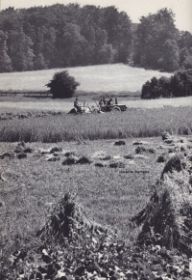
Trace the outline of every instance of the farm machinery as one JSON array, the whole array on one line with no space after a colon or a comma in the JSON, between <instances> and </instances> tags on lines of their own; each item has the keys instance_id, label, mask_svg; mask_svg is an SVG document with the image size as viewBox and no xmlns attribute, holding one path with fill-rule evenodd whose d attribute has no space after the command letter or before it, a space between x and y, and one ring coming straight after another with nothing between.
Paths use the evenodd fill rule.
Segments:
<instances>
[{"instance_id":1,"label":"farm machinery","mask_svg":"<svg viewBox=\"0 0 192 280\"><path fill-rule=\"evenodd\" d=\"M109 105L105 105L100 107L101 112L123 112L127 110L127 106L123 104L113 104Z\"/></svg>"},{"instance_id":2,"label":"farm machinery","mask_svg":"<svg viewBox=\"0 0 192 280\"><path fill-rule=\"evenodd\" d=\"M83 105L85 106L81 106L80 109L75 108L75 107L70 110L69 113L70 114L85 114L96 113L100 113L99 109L97 107L93 106L89 106Z\"/></svg>"},{"instance_id":3,"label":"farm machinery","mask_svg":"<svg viewBox=\"0 0 192 280\"><path fill-rule=\"evenodd\" d=\"M118 104L117 101L116 97L115 99L115 103L112 102L112 98L111 98L106 102L104 98L103 98L98 102L99 103L95 102L95 105L89 106L84 104L83 106L77 105L77 98L76 101L74 103L74 108L71 109L69 113L72 114L78 114L97 113L116 112L123 112L127 110L127 106L124 104Z\"/></svg>"}]
</instances>

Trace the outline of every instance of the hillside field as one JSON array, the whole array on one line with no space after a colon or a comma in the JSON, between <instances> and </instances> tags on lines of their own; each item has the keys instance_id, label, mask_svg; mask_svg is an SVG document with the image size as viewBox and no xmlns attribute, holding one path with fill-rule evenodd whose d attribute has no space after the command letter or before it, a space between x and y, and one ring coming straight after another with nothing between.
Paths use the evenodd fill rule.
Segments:
<instances>
[{"instance_id":1,"label":"hillside field","mask_svg":"<svg viewBox=\"0 0 192 280\"><path fill-rule=\"evenodd\" d=\"M47 89L45 86L57 71L68 70L69 74L75 77L75 78L80 84L77 91L90 92L134 92L141 91L141 87L145 82L153 77L170 76L170 74L151 70L147 70L140 68L134 68L127 65L119 64L115 64L111 65L101 65L95 66L77 67L62 69L55 69L35 71L22 72L6 73L0 74L0 90L5 91L46 91Z\"/></svg>"}]
</instances>

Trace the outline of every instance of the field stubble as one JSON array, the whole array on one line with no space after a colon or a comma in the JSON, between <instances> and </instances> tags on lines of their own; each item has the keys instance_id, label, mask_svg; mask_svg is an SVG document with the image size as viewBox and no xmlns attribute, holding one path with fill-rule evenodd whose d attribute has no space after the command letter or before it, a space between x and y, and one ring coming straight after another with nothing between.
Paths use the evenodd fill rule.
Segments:
<instances>
[{"instance_id":1,"label":"field stubble","mask_svg":"<svg viewBox=\"0 0 192 280\"><path fill-rule=\"evenodd\" d=\"M154 191L154 187L156 180L160 178L165 163L159 163L157 160L162 153L166 153L167 157L171 156L170 149L176 149L183 152L191 149L191 138L183 138L175 138L175 145L168 144L166 141L161 141L160 138L130 139L120 141L106 140L75 142L64 142L53 145L42 143L33 143L29 144L21 143L17 144L9 143L0 143L0 150L1 175L0 182L0 244L1 252L0 257L2 264L6 266L7 257L20 248L28 249L32 252L36 248L42 248L41 243L36 234L45 224L54 207L67 192L74 192L78 194L78 204L82 205L83 209L88 217L98 223L112 230L116 235L118 239L123 241L128 246L134 245L141 228L132 223L131 219L145 207ZM91 159L90 163L84 164L63 165L63 161L69 152L73 155L80 155ZM28 148L28 152L25 157L19 157L18 150ZM124 162L122 167L111 168L110 162ZM104 157L101 161L106 164L99 168L95 164L100 157ZM5 157L1 156L6 152L13 156ZM59 159L55 161L49 161L50 156Z\"/></svg>"},{"instance_id":2,"label":"field stubble","mask_svg":"<svg viewBox=\"0 0 192 280\"><path fill-rule=\"evenodd\" d=\"M1 172L5 181L0 180L1 208L0 216L1 216L0 228L1 236L0 240L2 249L8 254L21 247L26 246L33 246L37 241L34 234L44 225L48 215L54 204L63 197L65 193L69 191L76 192L79 198L79 202L83 205L88 216L93 218L97 222L110 227L117 231L119 236L121 236L128 244L134 242L138 229L131 226L130 219L145 206L152 190L151 185L155 182L157 175L162 168L161 164L155 165L156 155L149 154L149 157L136 157L136 164L128 163L128 170L132 172L122 172L122 169L117 169L106 167L102 168L98 168L93 165L85 165L65 166L61 164L62 160L55 162L50 162L46 160L46 155L40 155L38 151L43 148L45 149L50 148L50 144L34 143L30 145L34 152L28 155L25 159L19 160L15 158L11 160L1 160ZM101 150L112 156L123 158L123 156L134 152L135 147L129 139L125 146L115 146L113 141L108 140L106 141L92 141L82 144L74 142L68 143L60 143L59 145L65 151L73 151L82 155L92 155ZM7 151L13 152L16 144L6 143L0 143L0 152ZM150 139L150 147L154 147L159 140ZM145 173L141 172L134 175L137 170L143 170L148 171Z\"/></svg>"}]
</instances>

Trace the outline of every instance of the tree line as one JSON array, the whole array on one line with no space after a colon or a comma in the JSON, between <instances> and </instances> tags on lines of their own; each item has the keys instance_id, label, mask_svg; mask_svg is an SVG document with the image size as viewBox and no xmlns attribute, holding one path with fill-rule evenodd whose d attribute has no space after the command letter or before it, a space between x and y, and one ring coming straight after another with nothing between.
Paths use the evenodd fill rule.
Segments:
<instances>
[{"instance_id":1,"label":"tree line","mask_svg":"<svg viewBox=\"0 0 192 280\"><path fill-rule=\"evenodd\" d=\"M163 97L166 98L171 97L192 96L192 69L187 69L189 70L184 70L176 72L176 73L169 78L163 76L159 79L158 79L154 77L149 81L148 81L143 85L142 90L141 98L146 99L159 98Z\"/></svg>"},{"instance_id":2,"label":"tree line","mask_svg":"<svg viewBox=\"0 0 192 280\"><path fill-rule=\"evenodd\" d=\"M0 12L0 72L21 71L85 65L116 63L120 62L136 66L153 69L158 69L164 71L174 71L181 68L187 69L192 67L192 34L188 32L180 32L175 26L173 13L167 9L162 9L157 13L142 17L139 24L133 24L128 15L124 12L120 12L113 6L103 8L90 5L81 7L77 4L73 4L65 5L58 4L48 7L35 7L27 9L19 9L9 8Z\"/></svg>"}]
</instances>

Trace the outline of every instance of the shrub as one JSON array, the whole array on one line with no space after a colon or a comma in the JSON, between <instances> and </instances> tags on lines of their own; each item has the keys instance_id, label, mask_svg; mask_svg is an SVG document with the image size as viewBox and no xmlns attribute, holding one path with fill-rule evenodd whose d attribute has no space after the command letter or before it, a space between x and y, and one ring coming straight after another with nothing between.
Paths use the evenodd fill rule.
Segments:
<instances>
[{"instance_id":1,"label":"shrub","mask_svg":"<svg viewBox=\"0 0 192 280\"><path fill-rule=\"evenodd\" d=\"M61 72L55 73L54 77L53 78L46 86L51 89L50 90L50 91L53 96L53 98L69 98L73 96L77 87L79 84L73 77L69 75L67 71L63 71Z\"/></svg>"}]
</instances>

